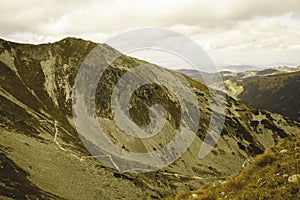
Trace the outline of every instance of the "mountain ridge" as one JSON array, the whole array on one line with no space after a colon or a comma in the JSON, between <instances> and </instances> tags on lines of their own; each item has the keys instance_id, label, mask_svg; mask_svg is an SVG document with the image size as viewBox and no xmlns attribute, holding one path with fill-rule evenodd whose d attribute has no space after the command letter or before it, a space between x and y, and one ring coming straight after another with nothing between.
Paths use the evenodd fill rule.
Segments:
<instances>
[{"instance_id":1,"label":"mountain ridge","mask_svg":"<svg viewBox=\"0 0 300 200\"><path fill-rule=\"evenodd\" d=\"M181 70L181 72L187 74L201 82L208 82L210 87L217 89L221 89L224 88L226 93L239 101L257 109L264 109L281 114L293 120L299 121L299 111L298 96L299 92L297 87L300 75L299 75L300 67L293 68L287 67L275 67L256 71L248 71L240 73L232 72L220 72L224 81L222 83L215 78L217 74L212 74L200 72L193 70Z\"/></svg>"},{"instance_id":2,"label":"mountain ridge","mask_svg":"<svg viewBox=\"0 0 300 200\"><path fill-rule=\"evenodd\" d=\"M207 181L215 180L239 170L246 159L260 153L286 136L299 129L299 124L290 120L282 119L282 116L264 111L258 111L236 101L232 97L227 97L227 103L225 125L218 143L210 154L203 160L196 159L201 145L209 125L210 118L213 112L218 112L210 109L210 95L218 96L218 91L209 91L206 86L188 77L184 76L190 84L197 97L199 105L199 110L202 116L196 138L188 150L175 162L169 166L156 172L140 174L121 173L97 162L87 151L79 138L73 122L72 109L72 94L75 77L81 64L90 51L99 44L72 38L68 38L55 43L39 45L19 44L0 40L0 114L1 150L10 149L5 155L28 174L32 183L42 190L62 198L73 199L84 198L95 199L99 196L107 199L124 198L130 199L147 197L160 198L169 195L183 188L195 188ZM141 151L142 146L138 146L126 141L129 136L123 137L112 118L110 100L110 94L119 78L129 70L146 62L123 55L105 44L100 44L102 55L102 62L106 63L112 55L120 54L119 58L111 64L101 78L96 93L96 111L99 121L105 130L110 131L109 137L118 145L130 151ZM166 127L165 136L158 135L153 141L148 143L148 148L161 148L160 141L168 141L173 137L167 133L176 128L180 116L178 112L179 105L177 101L171 101L172 94L166 88L152 85L139 88L132 98L132 112L136 123L143 125L149 123L149 117L145 113L154 102L161 102L166 108L171 117ZM170 71L173 75L182 77L182 74ZM86 192L84 185L90 187ZM71 184L76 190L70 189ZM91 181L97 185L90 184Z\"/></svg>"}]
</instances>

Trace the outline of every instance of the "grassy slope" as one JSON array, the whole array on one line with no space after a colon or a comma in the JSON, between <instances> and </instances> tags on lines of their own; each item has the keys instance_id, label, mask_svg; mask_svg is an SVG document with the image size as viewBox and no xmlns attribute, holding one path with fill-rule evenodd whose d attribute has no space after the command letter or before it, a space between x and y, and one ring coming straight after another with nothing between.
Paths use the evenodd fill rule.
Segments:
<instances>
[{"instance_id":1,"label":"grassy slope","mask_svg":"<svg viewBox=\"0 0 300 200\"><path fill-rule=\"evenodd\" d=\"M216 183L212 185L208 185L204 188L190 192L179 192L176 196L167 198L169 200L173 199L178 200L188 199L191 200L204 200L227 199L279 199L300 199L300 193L299 189L300 185L300 135L298 134L293 136L290 136L280 144L267 150L264 154L257 156L250 165L241 170L240 174L234 176L228 177L225 181ZM296 174L299 174L298 182L292 183L288 182L289 177Z\"/></svg>"},{"instance_id":2,"label":"grassy slope","mask_svg":"<svg viewBox=\"0 0 300 200\"><path fill-rule=\"evenodd\" d=\"M300 120L299 111L299 101L300 89L299 85L300 81L300 72L298 72L260 77L255 78L247 80L243 83L244 90L238 97L242 102L258 109L265 109L274 112L282 114L294 120Z\"/></svg>"}]
</instances>

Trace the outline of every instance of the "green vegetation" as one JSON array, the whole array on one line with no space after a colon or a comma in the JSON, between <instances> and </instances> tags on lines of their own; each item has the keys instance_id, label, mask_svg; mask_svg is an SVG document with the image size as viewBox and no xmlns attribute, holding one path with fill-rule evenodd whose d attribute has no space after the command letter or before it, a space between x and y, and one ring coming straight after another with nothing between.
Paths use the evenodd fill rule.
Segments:
<instances>
[{"instance_id":1,"label":"green vegetation","mask_svg":"<svg viewBox=\"0 0 300 200\"><path fill-rule=\"evenodd\" d=\"M295 72L276 75L263 76L259 77L255 77L241 82L243 86L244 90L238 97L242 102L255 108L260 109L264 109L284 115L294 120L300 120L299 112L297 112L299 107L300 87L298 87L300 79L300 71Z\"/></svg>"},{"instance_id":2,"label":"green vegetation","mask_svg":"<svg viewBox=\"0 0 300 200\"><path fill-rule=\"evenodd\" d=\"M283 142L276 146L271 148L264 153L254 158L252 163L241 170L240 174L229 177L224 181L205 186L205 187L195 191L189 192L181 192L176 195L177 196L166 198L168 200L204 200L227 199L242 199L246 200L257 199L300 199L300 193L299 189L300 185L300 139L299 134L297 135L287 137Z\"/></svg>"}]
</instances>

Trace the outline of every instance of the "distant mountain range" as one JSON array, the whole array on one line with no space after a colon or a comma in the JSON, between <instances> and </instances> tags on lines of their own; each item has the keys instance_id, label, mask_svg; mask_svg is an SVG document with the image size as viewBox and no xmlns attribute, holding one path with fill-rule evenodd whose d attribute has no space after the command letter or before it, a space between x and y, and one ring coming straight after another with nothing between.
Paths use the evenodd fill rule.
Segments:
<instances>
[{"instance_id":1,"label":"distant mountain range","mask_svg":"<svg viewBox=\"0 0 300 200\"><path fill-rule=\"evenodd\" d=\"M296 67L279 66L277 67L262 68L252 67L254 66L236 65L237 68L241 67L241 70L235 70L233 66L233 69L229 69L232 67L227 67L227 66L219 68L220 69L221 69L219 73L223 76L228 77L246 78L252 76L272 75L285 73L298 71L300 70L300 66ZM217 74L207 72L199 71L195 69L178 69L180 70L175 70L177 71L185 74L193 78L209 77L213 77Z\"/></svg>"},{"instance_id":2,"label":"distant mountain range","mask_svg":"<svg viewBox=\"0 0 300 200\"><path fill-rule=\"evenodd\" d=\"M196 70L178 70L181 72L202 82L206 81L211 87L217 89L221 88L219 84L224 84L226 91L229 95L246 104L257 109L263 109L282 114L294 120L300 121L300 105L299 101L300 87L300 66L296 67L287 67L282 66L265 69L255 70L250 70L243 72L223 71L219 72L223 79L222 83L216 81L217 74L213 73L199 72Z\"/></svg>"},{"instance_id":3,"label":"distant mountain range","mask_svg":"<svg viewBox=\"0 0 300 200\"><path fill-rule=\"evenodd\" d=\"M228 65L224 66L220 66L219 69L221 71L226 71L239 72L243 72L251 70L259 70L260 68L254 66L248 65Z\"/></svg>"},{"instance_id":4,"label":"distant mountain range","mask_svg":"<svg viewBox=\"0 0 300 200\"><path fill-rule=\"evenodd\" d=\"M239 83L239 86L243 88L243 90L237 97L240 101L246 104L259 109L266 109L270 111L282 114L294 120L300 121L300 71L295 72L283 73L253 77L243 81Z\"/></svg>"}]
</instances>

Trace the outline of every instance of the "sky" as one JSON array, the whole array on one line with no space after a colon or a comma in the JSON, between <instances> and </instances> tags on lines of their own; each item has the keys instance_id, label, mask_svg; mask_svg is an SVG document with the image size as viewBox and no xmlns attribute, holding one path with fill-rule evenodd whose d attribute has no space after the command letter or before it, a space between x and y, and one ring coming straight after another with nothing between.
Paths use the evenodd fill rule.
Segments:
<instances>
[{"instance_id":1,"label":"sky","mask_svg":"<svg viewBox=\"0 0 300 200\"><path fill-rule=\"evenodd\" d=\"M300 0L213 0L205 1L197 0L167 1L129 0L125 1L119 0L89 0L83 1L79 0L67 1L54 0L50 1L24 0L0 0L0 37L11 41L36 44L57 41L66 37L71 36L102 43L113 36L126 31L139 28L150 27L165 28L182 34L197 42L207 53L217 67L229 65L250 65L258 67L266 67L279 65L296 66L300 65ZM189 68L188 64L176 56L162 52L146 50L132 53L131 55L172 68Z\"/></svg>"}]
</instances>

